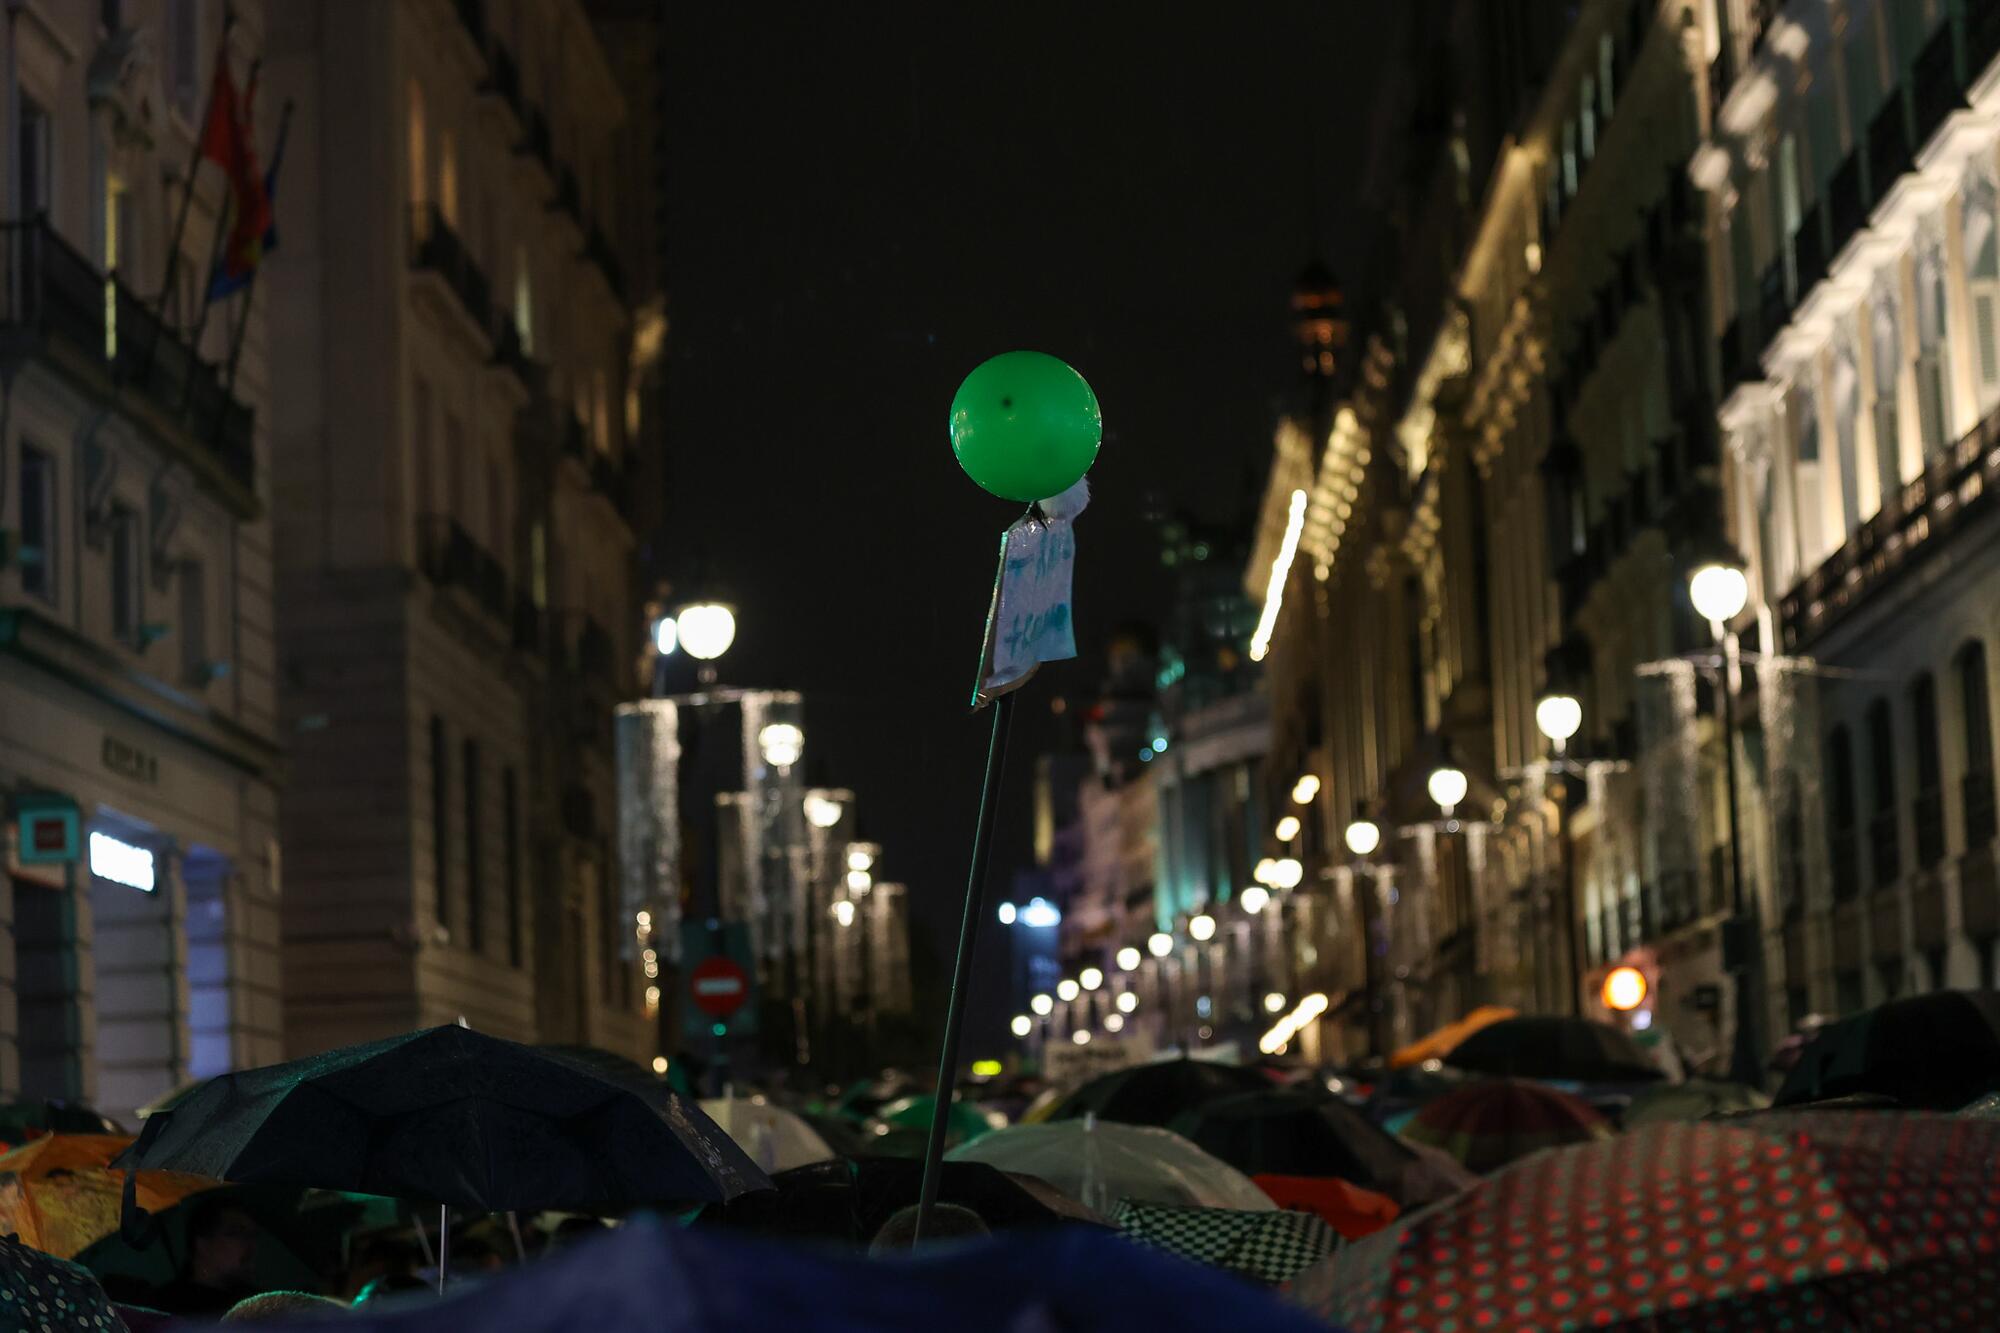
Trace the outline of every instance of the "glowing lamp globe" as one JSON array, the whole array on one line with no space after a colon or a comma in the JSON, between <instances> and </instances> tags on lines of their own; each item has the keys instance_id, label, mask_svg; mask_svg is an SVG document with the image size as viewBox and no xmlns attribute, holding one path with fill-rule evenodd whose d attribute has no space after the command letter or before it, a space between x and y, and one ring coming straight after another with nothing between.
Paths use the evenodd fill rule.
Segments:
<instances>
[{"instance_id":1,"label":"glowing lamp globe","mask_svg":"<svg viewBox=\"0 0 2000 1333\"><path fill-rule=\"evenodd\" d=\"M1087 1045L1091 1039L1091 1033L1086 1029L1078 1029L1072 1033L1071 1040L1077 1046Z\"/></svg>"},{"instance_id":2,"label":"glowing lamp globe","mask_svg":"<svg viewBox=\"0 0 2000 1333\"><path fill-rule=\"evenodd\" d=\"M655 650L661 656L670 656L679 648L679 635L678 624L673 616L664 616L655 622L653 632Z\"/></svg>"},{"instance_id":3,"label":"glowing lamp globe","mask_svg":"<svg viewBox=\"0 0 2000 1333\"><path fill-rule=\"evenodd\" d=\"M1296 889L1303 880L1303 865L1297 858L1287 857L1274 862L1271 880L1265 881L1273 888L1284 890Z\"/></svg>"},{"instance_id":4,"label":"glowing lamp globe","mask_svg":"<svg viewBox=\"0 0 2000 1333\"><path fill-rule=\"evenodd\" d=\"M1290 842L1298 836L1301 829L1301 822L1297 816L1288 814L1280 818L1275 825L1274 832L1276 838L1281 842Z\"/></svg>"},{"instance_id":5,"label":"glowing lamp globe","mask_svg":"<svg viewBox=\"0 0 2000 1333\"><path fill-rule=\"evenodd\" d=\"M1101 410L1092 389L1079 373L1057 358L1038 352L1015 350L980 363L964 380L952 402L949 426L953 449L961 467L978 485L1000 498L1026 503L1061 495L1085 475L1096 457L1102 437Z\"/></svg>"},{"instance_id":6,"label":"glowing lamp globe","mask_svg":"<svg viewBox=\"0 0 2000 1333\"><path fill-rule=\"evenodd\" d=\"M814 827L824 829L833 827L840 821L843 811L842 802L819 792L808 793L803 802L803 808L806 819Z\"/></svg>"},{"instance_id":7,"label":"glowing lamp globe","mask_svg":"<svg viewBox=\"0 0 2000 1333\"><path fill-rule=\"evenodd\" d=\"M1747 579L1742 569L1729 564L1708 563L1695 570L1689 579L1690 598L1697 613L1713 624L1727 623L1739 614L1747 603L1748 590Z\"/></svg>"},{"instance_id":8,"label":"glowing lamp globe","mask_svg":"<svg viewBox=\"0 0 2000 1333\"><path fill-rule=\"evenodd\" d=\"M1464 800L1469 787L1468 780L1463 771L1447 765L1439 767L1430 774L1427 785L1428 793L1433 801L1441 807L1448 809L1454 808Z\"/></svg>"},{"instance_id":9,"label":"glowing lamp globe","mask_svg":"<svg viewBox=\"0 0 2000 1333\"><path fill-rule=\"evenodd\" d=\"M1031 998L1030 1007L1036 1015L1046 1016L1053 1011L1054 1001L1048 994L1038 993Z\"/></svg>"},{"instance_id":10,"label":"glowing lamp globe","mask_svg":"<svg viewBox=\"0 0 2000 1333\"><path fill-rule=\"evenodd\" d=\"M1631 1012L1644 1002L1649 988L1644 973L1630 965L1613 968L1606 976L1601 991L1601 997L1607 1008L1617 1012Z\"/></svg>"},{"instance_id":11,"label":"glowing lamp globe","mask_svg":"<svg viewBox=\"0 0 2000 1333\"><path fill-rule=\"evenodd\" d=\"M1244 911L1253 915L1260 913L1269 902L1270 896L1269 890L1262 885L1254 884L1244 888L1239 896L1239 900Z\"/></svg>"},{"instance_id":12,"label":"glowing lamp globe","mask_svg":"<svg viewBox=\"0 0 2000 1333\"><path fill-rule=\"evenodd\" d=\"M1104 1029L1108 1032L1116 1033L1122 1031L1125 1021L1123 1015L1113 1012L1104 1016L1102 1023Z\"/></svg>"},{"instance_id":13,"label":"glowing lamp globe","mask_svg":"<svg viewBox=\"0 0 2000 1333\"><path fill-rule=\"evenodd\" d=\"M787 722L774 722L762 727L757 736L760 752L767 765L780 769L787 769L798 762L802 755L804 738L803 730L795 724Z\"/></svg>"},{"instance_id":14,"label":"glowing lamp globe","mask_svg":"<svg viewBox=\"0 0 2000 1333\"><path fill-rule=\"evenodd\" d=\"M680 647L691 656L701 661L712 661L725 654L733 643L736 631L736 621L733 609L728 604L717 602L693 603L682 608L677 618Z\"/></svg>"},{"instance_id":15,"label":"glowing lamp globe","mask_svg":"<svg viewBox=\"0 0 2000 1333\"><path fill-rule=\"evenodd\" d=\"M1079 980L1083 989L1087 991L1096 991L1102 986L1104 979L1104 973L1097 967L1086 967L1079 975Z\"/></svg>"},{"instance_id":16,"label":"glowing lamp globe","mask_svg":"<svg viewBox=\"0 0 2000 1333\"><path fill-rule=\"evenodd\" d=\"M1079 983L1075 979L1065 978L1060 981L1056 989L1057 997L1065 1002L1075 1001L1081 990Z\"/></svg>"},{"instance_id":17,"label":"glowing lamp globe","mask_svg":"<svg viewBox=\"0 0 2000 1333\"><path fill-rule=\"evenodd\" d=\"M1014 1036L1025 1039L1033 1029L1033 1020L1026 1015L1017 1015L1011 1020L1010 1028Z\"/></svg>"},{"instance_id":18,"label":"glowing lamp globe","mask_svg":"<svg viewBox=\"0 0 2000 1333\"><path fill-rule=\"evenodd\" d=\"M1192 917L1188 924L1189 935L1197 942L1205 942L1213 938L1216 930L1216 922L1212 916L1204 913Z\"/></svg>"},{"instance_id":19,"label":"glowing lamp globe","mask_svg":"<svg viewBox=\"0 0 2000 1333\"><path fill-rule=\"evenodd\" d=\"M1166 958L1173 950L1174 945L1172 936L1164 932L1157 932L1149 937L1147 947L1154 958Z\"/></svg>"},{"instance_id":20,"label":"glowing lamp globe","mask_svg":"<svg viewBox=\"0 0 2000 1333\"><path fill-rule=\"evenodd\" d=\"M1369 856L1381 845L1381 829L1374 821L1363 818L1349 822L1344 835L1345 843L1351 853L1358 857Z\"/></svg>"},{"instance_id":21,"label":"glowing lamp globe","mask_svg":"<svg viewBox=\"0 0 2000 1333\"><path fill-rule=\"evenodd\" d=\"M1274 1015L1283 1011L1286 1004L1286 997L1281 993L1276 991L1265 994L1263 1002L1263 1006L1266 1012Z\"/></svg>"},{"instance_id":22,"label":"glowing lamp globe","mask_svg":"<svg viewBox=\"0 0 2000 1333\"><path fill-rule=\"evenodd\" d=\"M1121 1012L1129 1014L1137 1009L1139 998L1136 992L1127 991L1119 994L1115 1001L1116 1008Z\"/></svg>"},{"instance_id":23,"label":"glowing lamp globe","mask_svg":"<svg viewBox=\"0 0 2000 1333\"><path fill-rule=\"evenodd\" d=\"M1536 725L1545 737L1559 745L1571 739L1580 729L1582 717L1581 704L1575 697L1564 694L1552 694L1542 698L1536 705L1535 716Z\"/></svg>"},{"instance_id":24,"label":"glowing lamp globe","mask_svg":"<svg viewBox=\"0 0 2000 1333\"><path fill-rule=\"evenodd\" d=\"M1136 947L1127 946L1117 951L1116 962L1121 971L1131 971L1137 968L1142 960L1140 951Z\"/></svg>"}]
</instances>

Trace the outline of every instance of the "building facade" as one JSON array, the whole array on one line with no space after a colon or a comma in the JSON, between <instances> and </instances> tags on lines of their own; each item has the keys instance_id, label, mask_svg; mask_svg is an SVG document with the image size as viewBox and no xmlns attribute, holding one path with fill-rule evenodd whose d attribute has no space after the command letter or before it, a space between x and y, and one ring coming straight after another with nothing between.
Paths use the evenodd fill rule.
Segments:
<instances>
[{"instance_id":1,"label":"building facade","mask_svg":"<svg viewBox=\"0 0 2000 1333\"><path fill-rule=\"evenodd\" d=\"M298 3L278 7L266 46L265 81L296 108L298 140L284 186L286 259L269 284L290 331L273 363L273 478L283 715L292 757L284 828L295 885L284 920L287 1042L297 1052L459 1019L516 1039L589 1043L645 1060L657 1049L632 922L617 901L611 708L636 690L640 626L626 476L633 445L627 394L633 323L622 263L603 225L621 185L613 157L623 95L597 35L576 0L402 0L391 4Z\"/></svg>"},{"instance_id":2,"label":"building facade","mask_svg":"<svg viewBox=\"0 0 2000 1333\"><path fill-rule=\"evenodd\" d=\"M220 170L191 162L218 60L240 86L265 48L263 6L239 3L225 31L221 5L192 0L138 0L112 5L71 1L10 8L5 19L4 396L0 456L0 799L7 805L6 870L0 884L0 1095L84 1100L123 1118L188 1077L280 1058L283 1034L278 967L280 899L278 661L274 647L267 291L204 300L227 188ZM270 152L275 98L258 102L257 147Z\"/></svg>"},{"instance_id":3,"label":"building facade","mask_svg":"<svg viewBox=\"0 0 2000 1333\"><path fill-rule=\"evenodd\" d=\"M1769 652L1756 679L1763 744L1756 780L1764 957L1774 1021L1842 1013L1927 988L1994 985L2000 917L1996 880L1992 661L2000 628L1988 595L1999 535L1987 497L2000 468L2000 136L2000 7L1952 0L1714 6L1707 11L1708 129L1688 172L1709 198L1710 245L1733 525L1753 575L1746 625Z\"/></svg>"}]
</instances>

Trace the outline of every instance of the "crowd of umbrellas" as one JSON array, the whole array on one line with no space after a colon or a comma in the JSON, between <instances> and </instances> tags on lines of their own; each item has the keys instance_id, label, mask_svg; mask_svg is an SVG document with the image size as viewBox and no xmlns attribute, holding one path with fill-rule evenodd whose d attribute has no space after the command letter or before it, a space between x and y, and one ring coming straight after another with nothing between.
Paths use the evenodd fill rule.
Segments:
<instances>
[{"instance_id":1,"label":"crowd of umbrellas","mask_svg":"<svg viewBox=\"0 0 2000 1333\"><path fill-rule=\"evenodd\" d=\"M86 1108L39 1104L1 1110L0 1243L0 1330L145 1329L182 1319L297 1319L360 1330L1076 1329L1551 1329L2000 1328L2000 992L1941 992L1887 1003L1790 1046L1776 1091L1669 1077L1620 1028L1481 1010L1367 1070L1171 1058L1125 1068L1069 1089L1011 1077L965 1085L954 1097L937 1213L912 1247L930 1091L892 1072L816 1099L752 1093L699 1102L648 1071L598 1052L525 1046L451 1026L195 1083L148 1109L136 1138Z\"/></svg>"}]
</instances>

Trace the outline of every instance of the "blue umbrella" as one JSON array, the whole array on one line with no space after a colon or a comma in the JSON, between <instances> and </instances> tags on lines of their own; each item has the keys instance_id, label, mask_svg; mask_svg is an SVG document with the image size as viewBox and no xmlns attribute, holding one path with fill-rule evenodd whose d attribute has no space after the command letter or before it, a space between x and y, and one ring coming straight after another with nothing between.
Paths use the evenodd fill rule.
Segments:
<instances>
[{"instance_id":1,"label":"blue umbrella","mask_svg":"<svg viewBox=\"0 0 2000 1333\"><path fill-rule=\"evenodd\" d=\"M1324 1323L1233 1277L1141 1248L1110 1234L1079 1228L992 1238L964 1245L944 1245L901 1259L876 1259L739 1239L721 1233L673 1230L644 1218L547 1260L438 1301L427 1300L369 1318L365 1308L339 1322L346 1333L414 1333L418 1330L506 1328L512 1333L600 1333L668 1329L678 1333L742 1333L780 1328L790 1333L893 1333L898 1330L1010 1333L1023 1329L1145 1328L1151 1333L1226 1328L1232 1333L1326 1333Z\"/></svg>"}]
</instances>

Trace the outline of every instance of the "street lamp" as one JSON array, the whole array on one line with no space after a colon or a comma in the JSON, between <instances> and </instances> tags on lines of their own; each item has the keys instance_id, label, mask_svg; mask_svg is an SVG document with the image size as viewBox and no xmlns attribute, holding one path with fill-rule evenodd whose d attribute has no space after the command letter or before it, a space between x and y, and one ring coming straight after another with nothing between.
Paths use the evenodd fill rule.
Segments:
<instances>
[{"instance_id":1,"label":"street lamp","mask_svg":"<svg viewBox=\"0 0 2000 1333\"><path fill-rule=\"evenodd\" d=\"M1129 1014L1135 1011L1140 999L1135 991L1123 991L1116 997L1115 1006L1118 1011Z\"/></svg>"},{"instance_id":2,"label":"street lamp","mask_svg":"<svg viewBox=\"0 0 2000 1333\"><path fill-rule=\"evenodd\" d=\"M817 828L826 829L835 826L841 819L844 807L839 800L822 792L815 791L807 794L803 800L803 810L808 823Z\"/></svg>"},{"instance_id":3,"label":"street lamp","mask_svg":"<svg viewBox=\"0 0 2000 1333\"><path fill-rule=\"evenodd\" d=\"M1107 1032L1116 1033L1121 1032L1124 1026L1125 1020L1122 1014L1113 1011L1102 1018L1102 1025Z\"/></svg>"},{"instance_id":4,"label":"street lamp","mask_svg":"<svg viewBox=\"0 0 2000 1333\"><path fill-rule=\"evenodd\" d=\"M1274 860L1271 866L1268 879L1262 881L1273 889L1288 890L1295 889L1303 881L1303 865L1296 857L1285 857Z\"/></svg>"},{"instance_id":5,"label":"street lamp","mask_svg":"<svg viewBox=\"0 0 2000 1333\"><path fill-rule=\"evenodd\" d=\"M1078 1046L1087 1045L1091 1039L1091 1032L1087 1029L1077 1029L1071 1035L1072 1042Z\"/></svg>"},{"instance_id":6,"label":"street lamp","mask_svg":"<svg viewBox=\"0 0 2000 1333\"><path fill-rule=\"evenodd\" d=\"M1137 948L1130 946L1122 947L1117 953L1115 960L1120 970L1128 972L1136 969L1142 961L1141 953Z\"/></svg>"},{"instance_id":7,"label":"street lamp","mask_svg":"<svg viewBox=\"0 0 2000 1333\"><path fill-rule=\"evenodd\" d=\"M1015 1015L1011 1021L1010 1029L1016 1038L1026 1038L1033 1029L1033 1021L1028 1015Z\"/></svg>"},{"instance_id":8,"label":"street lamp","mask_svg":"<svg viewBox=\"0 0 2000 1333\"><path fill-rule=\"evenodd\" d=\"M845 855L847 867L851 871L871 871L880 852L879 845L871 842L856 842L848 844Z\"/></svg>"},{"instance_id":9,"label":"street lamp","mask_svg":"<svg viewBox=\"0 0 2000 1333\"><path fill-rule=\"evenodd\" d=\"M1578 930L1578 910L1573 851L1568 823L1568 795L1565 784L1559 776L1552 792L1557 818L1556 837L1560 862L1564 942L1569 971L1569 1010L1581 1017L1583 972ZM1582 706L1574 696L1552 690L1538 701L1535 712L1537 727L1551 743L1556 759L1550 770L1560 773L1564 767L1562 759L1567 742L1582 728Z\"/></svg>"},{"instance_id":10,"label":"street lamp","mask_svg":"<svg viewBox=\"0 0 2000 1333\"><path fill-rule=\"evenodd\" d=\"M866 870L849 870L845 877L845 884L850 893L858 897L867 895L873 887L872 874Z\"/></svg>"},{"instance_id":11,"label":"street lamp","mask_svg":"<svg viewBox=\"0 0 2000 1333\"><path fill-rule=\"evenodd\" d=\"M1648 991L1648 983L1643 973L1632 966L1620 966L1607 974L1602 987L1602 998L1606 1007L1616 1012L1630 1012L1643 1003Z\"/></svg>"},{"instance_id":12,"label":"street lamp","mask_svg":"<svg viewBox=\"0 0 2000 1333\"><path fill-rule=\"evenodd\" d=\"M1244 888L1239 896L1239 900L1244 911L1253 915L1261 912L1270 900L1270 892L1262 884L1252 884Z\"/></svg>"},{"instance_id":13,"label":"street lamp","mask_svg":"<svg viewBox=\"0 0 2000 1333\"><path fill-rule=\"evenodd\" d=\"M1216 928L1216 923L1213 917L1204 912L1192 917L1188 924L1188 931L1191 938L1197 942L1206 942L1213 938Z\"/></svg>"},{"instance_id":14,"label":"street lamp","mask_svg":"<svg viewBox=\"0 0 2000 1333\"><path fill-rule=\"evenodd\" d=\"M1156 958L1164 958L1172 953L1174 945L1172 936L1164 932L1156 932L1149 937L1147 947L1152 956Z\"/></svg>"},{"instance_id":15,"label":"street lamp","mask_svg":"<svg viewBox=\"0 0 2000 1333\"><path fill-rule=\"evenodd\" d=\"M730 604L719 602L698 602L682 607L677 616L679 644L690 656L705 662L716 660L730 649L736 633L736 616Z\"/></svg>"},{"instance_id":16,"label":"street lamp","mask_svg":"<svg viewBox=\"0 0 2000 1333\"><path fill-rule=\"evenodd\" d=\"M839 899L832 906L832 913L838 925L843 928L852 927L855 915L855 905L853 901L846 899Z\"/></svg>"},{"instance_id":17,"label":"street lamp","mask_svg":"<svg viewBox=\"0 0 2000 1333\"><path fill-rule=\"evenodd\" d=\"M1004 926L1010 926L1016 921L1018 913L1015 905L1011 902L1002 902L997 909L998 922Z\"/></svg>"},{"instance_id":18,"label":"street lamp","mask_svg":"<svg viewBox=\"0 0 2000 1333\"><path fill-rule=\"evenodd\" d=\"M1072 1002L1079 996L1081 989L1077 980L1070 978L1065 978L1058 982L1056 994L1059 999L1065 1002Z\"/></svg>"},{"instance_id":19,"label":"street lamp","mask_svg":"<svg viewBox=\"0 0 2000 1333\"><path fill-rule=\"evenodd\" d=\"M1084 968L1079 975L1079 979L1082 989L1086 991L1096 991L1102 986L1104 979L1104 973L1098 968L1093 966Z\"/></svg>"},{"instance_id":20,"label":"street lamp","mask_svg":"<svg viewBox=\"0 0 2000 1333\"><path fill-rule=\"evenodd\" d=\"M653 641L656 653L662 657L671 656L679 647L679 632L677 620L671 616L661 616L653 625Z\"/></svg>"},{"instance_id":21,"label":"street lamp","mask_svg":"<svg viewBox=\"0 0 2000 1333\"><path fill-rule=\"evenodd\" d=\"M1749 588L1742 558L1732 551L1720 551L1696 567L1689 578L1689 598L1696 612L1708 621L1723 654L1723 679L1718 694L1727 819L1732 918L1723 932L1725 964L1735 975L1736 1011L1730 1078L1753 1086L1762 1075L1757 1028L1758 992L1762 977L1761 934L1744 892L1734 739L1736 695L1741 681L1739 641L1729 624L1747 605Z\"/></svg>"},{"instance_id":22,"label":"street lamp","mask_svg":"<svg viewBox=\"0 0 2000 1333\"><path fill-rule=\"evenodd\" d=\"M1357 802L1351 819L1344 832L1344 841L1355 862L1351 869L1355 891L1360 903L1362 922L1363 982L1366 1006L1369 1055L1378 1059L1387 1056L1388 1046L1382 1025L1385 1016L1382 1009L1377 917L1379 906L1374 867L1367 860L1382 844L1381 826L1371 818L1366 802Z\"/></svg>"},{"instance_id":23,"label":"street lamp","mask_svg":"<svg viewBox=\"0 0 2000 1333\"><path fill-rule=\"evenodd\" d=\"M1347 825L1344 835L1345 845L1355 857L1366 857L1374 853L1381 843L1381 827L1366 816L1365 810L1357 810L1356 818Z\"/></svg>"},{"instance_id":24,"label":"street lamp","mask_svg":"<svg viewBox=\"0 0 2000 1333\"><path fill-rule=\"evenodd\" d=\"M759 730L757 738L760 752L767 766L781 770L787 770L797 763L803 753L804 735L802 728L793 723L780 721L767 724Z\"/></svg>"},{"instance_id":25,"label":"street lamp","mask_svg":"<svg viewBox=\"0 0 2000 1333\"><path fill-rule=\"evenodd\" d=\"M1264 995L1263 1006L1266 1012L1274 1015L1283 1011L1286 1004L1286 998L1284 993L1274 991Z\"/></svg>"},{"instance_id":26,"label":"street lamp","mask_svg":"<svg viewBox=\"0 0 2000 1333\"><path fill-rule=\"evenodd\" d=\"M1469 786L1466 774L1447 760L1430 773L1427 784L1427 790L1430 797L1441 809L1445 820L1449 822L1452 818L1456 807L1465 799Z\"/></svg>"},{"instance_id":27,"label":"street lamp","mask_svg":"<svg viewBox=\"0 0 2000 1333\"><path fill-rule=\"evenodd\" d=\"M1306 773L1297 779L1292 789L1291 795L1294 802L1300 805L1310 804L1316 797L1322 784L1316 774Z\"/></svg>"},{"instance_id":28,"label":"street lamp","mask_svg":"<svg viewBox=\"0 0 2000 1333\"><path fill-rule=\"evenodd\" d=\"M1275 825L1274 834L1278 841L1288 843L1298 836L1301 828L1301 822L1296 815L1287 814L1279 819Z\"/></svg>"},{"instance_id":29,"label":"street lamp","mask_svg":"<svg viewBox=\"0 0 2000 1333\"><path fill-rule=\"evenodd\" d=\"M1054 1000L1047 993L1038 993L1031 998L1030 1005L1031 1010L1038 1016L1047 1016L1053 1012Z\"/></svg>"}]
</instances>

